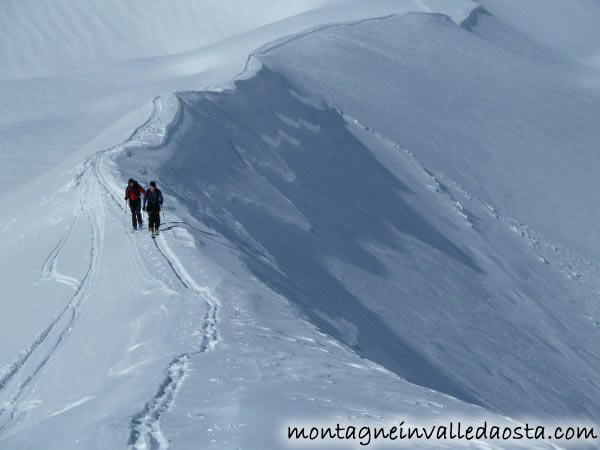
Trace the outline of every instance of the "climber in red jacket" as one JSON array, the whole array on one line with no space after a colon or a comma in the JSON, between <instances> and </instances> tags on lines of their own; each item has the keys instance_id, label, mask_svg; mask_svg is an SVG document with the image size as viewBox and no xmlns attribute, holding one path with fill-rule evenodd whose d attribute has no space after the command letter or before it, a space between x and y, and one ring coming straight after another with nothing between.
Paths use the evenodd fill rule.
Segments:
<instances>
[{"instance_id":1,"label":"climber in red jacket","mask_svg":"<svg viewBox=\"0 0 600 450\"><path fill-rule=\"evenodd\" d=\"M134 230L138 229L138 225L141 230L143 222L141 211L141 199L145 194L145 190L139 185L137 181L133 179L129 179L127 187L125 193L125 200L129 202L129 207L131 211L132 215L132 225Z\"/></svg>"}]
</instances>

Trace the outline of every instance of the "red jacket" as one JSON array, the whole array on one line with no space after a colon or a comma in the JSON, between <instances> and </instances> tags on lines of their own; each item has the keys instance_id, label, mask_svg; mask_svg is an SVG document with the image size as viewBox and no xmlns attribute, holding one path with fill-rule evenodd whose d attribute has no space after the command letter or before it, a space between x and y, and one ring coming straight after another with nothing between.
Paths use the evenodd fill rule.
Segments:
<instances>
[{"instance_id":1,"label":"red jacket","mask_svg":"<svg viewBox=\"0 0 600 450\"><path fill-rule=\"evenodd\" d=\"M133 188L129 186L127 186L125 193L125 198L131 201L135 201L140 199L142 195L146 194L145 193L145 190L140 186L137 183Z\"/></svg>"}]
</instances>

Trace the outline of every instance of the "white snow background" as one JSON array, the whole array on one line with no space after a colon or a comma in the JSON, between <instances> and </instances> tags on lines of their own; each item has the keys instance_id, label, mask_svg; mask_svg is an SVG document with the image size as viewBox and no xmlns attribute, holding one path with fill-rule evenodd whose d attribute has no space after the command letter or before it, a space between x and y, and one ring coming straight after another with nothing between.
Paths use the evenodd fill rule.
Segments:
<instances>
[{"instance_id":1,"label":"white snow background","mask_svg":"<svg viewBox=\"0 0 600 450\"><path fill-rule=\"evenodd\" d=\"M424 423L468 418L512 425L527 418L551 422L594 422L600 414L600 206L597 199L600 168L600 6L595 0L384 0L222 1L3 0L0 11L0 449L285 449L286 425L339 423L381 426L402 418ZM153 241L146 231L133 232L122 194L129 176L145 185L155 178L165 197L161 235ZM423 442L423 447L493 447L486 442ZM549 442L521 442L523 448L552 448Z\"/></svg>"}]
</instances>

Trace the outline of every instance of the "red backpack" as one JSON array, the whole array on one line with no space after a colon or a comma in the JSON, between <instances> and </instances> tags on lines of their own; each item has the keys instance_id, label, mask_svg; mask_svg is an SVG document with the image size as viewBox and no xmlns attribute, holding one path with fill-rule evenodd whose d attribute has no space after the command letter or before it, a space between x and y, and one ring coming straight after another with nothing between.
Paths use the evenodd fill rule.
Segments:
<instances>
[{"instance_id":1,"label":"red backpack","mask_svg":"<svg viewBox=\"0 0 600 450\"><path fill-rule=\"evenodd\" d=\"M125 194L126 198L130 200L131 201L135 201L140 199L141 195L145 195L145 190L136 182L133 188L128 185L126 189L126 193Z\"/></svg>"}]
</instances>

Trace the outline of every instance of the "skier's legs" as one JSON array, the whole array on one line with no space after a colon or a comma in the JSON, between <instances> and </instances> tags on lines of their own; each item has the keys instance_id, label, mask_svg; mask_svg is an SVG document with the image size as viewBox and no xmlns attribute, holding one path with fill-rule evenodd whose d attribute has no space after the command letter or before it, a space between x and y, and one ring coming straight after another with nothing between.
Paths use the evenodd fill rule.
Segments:
<instances>
[{"instance_id":1,"label":"skier's legs","mask_svg":"<svg viewBox=\"0 0 600 450\"><path fill-rule=\"evenodd\" d=\"M160 225L160 211L155 209L153 209L149 211L149 226L150 230L154 230L152 229L158 230L158 229Z\"/></svg>"},{"instance_id":2,"label":"skier's legs","mask_svg":"<svg viewBox=\"0 0 600 450\"><path fill-rule=\"evenodd\" d=\"M154 228L155 216L156 213L154 209L150 209L149 211L148 209L148 224L150 231L153 231Z\"/></svg>"},{"instance_id":3,"label":"skier's legs","mask_svg":"<svg viewBox=\"0 0 600 450\"><path fill-rule=\"evenodd\" d=\"M141 211L141 207L142 206L138 205L137 214L137 220L140 227L143 225L143 219Z\"/></svg>"},{"instance_id":4,"label":"skier's legs","mask_svg":"<svg viewBox=\"0 0 600 450\"><path fill-rule=\"evenodd\" d=\"M141 226L141 216L140 209L141 207L140 200L130 200L129 203L130 208L132 215L132 224L133 228L137 228L138 220Z\"/></svg>"}]
</instances>

